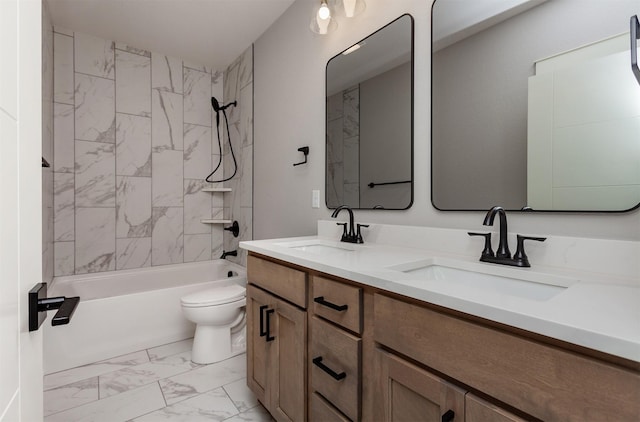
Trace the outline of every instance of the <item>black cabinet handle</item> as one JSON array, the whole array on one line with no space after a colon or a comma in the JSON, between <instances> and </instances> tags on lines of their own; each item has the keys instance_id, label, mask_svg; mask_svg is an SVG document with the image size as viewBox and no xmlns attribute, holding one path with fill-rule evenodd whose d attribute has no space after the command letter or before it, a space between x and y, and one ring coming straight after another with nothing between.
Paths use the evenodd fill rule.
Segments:
<instances>
[{"instance_id":1,"label":"black cabinet handle","mask_svg":"<svg viewBox=\"0 0 640 422\"><path fill-rule=\"evenodd\" d=\"M337 373L322 363L323 358L321 356L314 358L312 361L314 365L315 365L328 374L333 378L338 381L342 380L342 379L346 378L346 374L345 372Z\"/></svg>"},{"instance_id":2,"label":"black cabinet handle","mask_svg":"<svg viewBox=\"0 0 640 422\"><path fill-rule=\"evenodd\" d=\"M637 40L640 39L640 23L637 15L632 16L630 21L631 55L631 66L634 76L640 85L640 69L638 65L637 48Z\"/></svg>"},{"instance_id":3,"label":"black cabinet handle","mask_svg":"<svg viewBox=\"0 0 640 422\"><path fill-rule=\"evenodd\" d=\"M333 303L324 300L324 296L321 296L314 298L314 302L318 303L322 305L330 308L337 311L345 311L348 309L348 305L337 305Z\"/></svg>"},{"instance_id":4,"label":"black cabinet handle","mask_svg":"<svg viewBox=\"0 0 640 422\"><path fill-rule=\"evenodd\" d=\"M266 312L266 341L269 342L274 340L276 338L273 336L271 336L270 331L270 315L274 313L276 311L273 309L268 309Z\"/></svg>"},{"instance_id":5,"label":"black cabinet handle","mask_svg":"<svg viewBox=\"0 0 640 422\"><path fill-rule=\"evenodd\" d=\"M264 310L268 308L268 305L263 305L258 309L260 309L259 328L259 333L260 337L263 337L267 335L267 330L264 329Z\"/></svg>"},{"instance_id":6,"label":"black cabinet handle","mask_svg":"<svg viewBox=\"0 0 640 422\"><path fill-rule=\"evenodd\" d=\"M449 422L453 421L455 417L455 412L452 410L450 409L442 415L441 421L444 422Z\"/></svg>"}]
</instances>

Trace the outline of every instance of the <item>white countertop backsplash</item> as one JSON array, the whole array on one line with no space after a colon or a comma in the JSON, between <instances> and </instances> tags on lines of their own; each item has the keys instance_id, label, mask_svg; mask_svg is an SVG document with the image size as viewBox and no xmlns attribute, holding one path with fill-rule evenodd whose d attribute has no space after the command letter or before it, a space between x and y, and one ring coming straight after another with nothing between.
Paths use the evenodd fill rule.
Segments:
<instances>
[{"instance_id":1,"label":"white countertop backsplash","mask_svg":"<svg viewBox=\"0 0 640 422\"><path fill-rule=\"evenodd\" d=\"M621 357L640 362L640 242L548 236L545 242L525 242L525 250L531 263L531 268L518 268L486 263L478 264L506 274L530 274L551 279L564 277L578 281L559 294L546 301L530 300L497 293L478 292L471 296L468 291L459 294L403 284L401 279L411 277L388 268L433 258L444 260L452 259L465 265L477 266L485 239L468 237L466 230L374 224L362 229L364 245L339 243L342 229L332 221L318 221L318 236L240 242L240 248L396 293ZM321 255L284 246L289 242L315 241L333 242L337 245L349 245L354 251ZM498 237L497 226L488 231L480 224L476 232L492 231L493 249L497 249ZM512 254L516 247L515 233L509 233L509 244ZM545 236L544 233L520 233L526 235Z\"/></svg>"}]
</instances>

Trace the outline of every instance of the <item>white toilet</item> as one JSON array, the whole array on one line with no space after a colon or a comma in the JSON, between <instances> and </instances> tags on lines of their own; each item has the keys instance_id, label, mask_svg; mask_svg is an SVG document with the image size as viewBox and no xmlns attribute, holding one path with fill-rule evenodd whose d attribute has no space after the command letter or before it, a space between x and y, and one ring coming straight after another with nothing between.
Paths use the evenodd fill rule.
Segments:
<instances>
[{"instance_id":1,"label":"white toilet","mask_svg":"<svg viewBox=\"0 0 640 422\"><path fill-rule=\"evenodd\" d=\"M244 352L246 348L246 288L237 284L219 287L198 292L185 296L181 300L183 312L186 318L196 324L196 328L192 350L192 362L200 364L207 364L221 361Z\"/></svg>"}]
</instances>

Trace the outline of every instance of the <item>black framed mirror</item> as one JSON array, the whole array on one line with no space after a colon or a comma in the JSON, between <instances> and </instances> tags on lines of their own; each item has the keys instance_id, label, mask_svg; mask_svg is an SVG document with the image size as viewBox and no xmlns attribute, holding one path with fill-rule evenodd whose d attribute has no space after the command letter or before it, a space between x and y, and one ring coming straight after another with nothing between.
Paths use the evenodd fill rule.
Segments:
<instances>
[{"instance_id":1,"label":"black framed mirror","mask_svg":"<svg viewBox=\"0 0 640 422\"><path fill-rule=\"evenodd\" d=\"M637 0L503 0L495 2L471 0L435 0L432 7L432 76L431 193L433 206L442 211L485 210L496 204L510 210L566 212L626 212L640 207L640 86L634 77L630 64L630 18L640 12Z\"/></svg>"},{"instance_id":2,"label":"black framed mirror","mask_svg":"<svg viewBox=\"0 0 640 422\"><path fill-rule=\"evenodd\" d=\"M410 208L413 198L413 18L406 13L329 60L326 67L326 155L325 170L326 206L331 209L345 204L354 209L375 209L398 210Z\"/></svg>"}]
</instances>

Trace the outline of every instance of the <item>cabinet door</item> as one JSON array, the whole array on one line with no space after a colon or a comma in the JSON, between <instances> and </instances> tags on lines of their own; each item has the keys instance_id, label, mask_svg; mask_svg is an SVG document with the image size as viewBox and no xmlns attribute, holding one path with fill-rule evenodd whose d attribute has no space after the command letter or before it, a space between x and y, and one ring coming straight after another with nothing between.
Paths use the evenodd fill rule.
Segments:
<instances>
[{"instance_id":1,"label":"cabinet door","mask_svg":"<svg viewBox=\"0 0 640 422\"><path fill-rule=\"evenodd\" d=\"M274 418L279 421L306 421L306 410L307 396L306 369L305 365L307 357L306 349L307 337L307 315L305 311L278 299L275 304L275 313L271 318L272 330L275 334L274 344L269 351L270 355L269 370L271 403L270 410Z\"/></svg>"},{"instance_id":2,"label":"cabinet door","mask_svg":"<svg viewBox=\"0 0 640 422\"><path fill-rule=\"evenodd\" d=\"M259 335L264 328L267 307L272 309L275 302L274 298L269 294L257 288L252 285L248 285L246 306L247 314L247 383L249 387L254 393L259 401L269 409L268 396L268 350L272 345L273 342L266 342L266 336ZM263 327L259 324L263 322Z\"/></svg>"},{"instance_id":3,"label":"cabinet door","mask_svg":"<svg viewBox=\"0 0 640 422\"><path fill-rule=\"evenodd\" d=\"M466 394L466 405L465 410L466 422L484 422L488 421L495 422L523 422L527 421L495 405L485 401L470 393Z\"/></svg>"},{"instance_id":4,"label":"cabinet door","mask_svg":"<svg viewBox=\"0 0 640 422\"><path fill-rule=\"evenodd\" d=\"M384 409L384 421L404 422L419 421L429 422L454 421L461 422L465 420L464 407L465 392L429 372L380 349L376 349L376 357L379 361L380 369L377 393L379 397L375 400L381 402Z\"/></svg>"}]
</instances>

